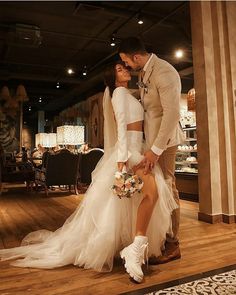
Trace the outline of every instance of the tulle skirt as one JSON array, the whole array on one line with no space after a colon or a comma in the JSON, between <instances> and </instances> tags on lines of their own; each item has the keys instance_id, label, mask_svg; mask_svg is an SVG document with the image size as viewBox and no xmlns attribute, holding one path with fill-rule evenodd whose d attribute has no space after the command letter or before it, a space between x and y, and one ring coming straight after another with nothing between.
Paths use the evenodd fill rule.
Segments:
<instances>
[{"instance_id":1,"label":"tulle skirt","mask_svg":"<svg viewBox=\"0 0 236 295\"><path fill-rule=\"evenodd\" d=\"M117 147L114 147L110 152L105 154L98 164L92 175L92 182L85 195L84 199L75 211L66 221L63 226L54 232L46 230L40 230L30 233L24 238L20 247L0 250L0 256L1 260L15 259L11 264L16 266L51 269L71 264L88 269L93 269L97 271L112 271L114 257L119 256L119 251L132 242L134 237L137 211L139 205L142 199L142 193L137 193L130 198L124 198L120 199L114 195L111 189L114 179L114 175L117 169ZM154 208L147 232L149 244L149 256L153 255L157 256L161 254L161 250L166 237L166 233L171 233L171 212L178 207L173 198L171 186L165 181L160 167L156 165L154 172L158 190L159 197ZM142 145L142 132L132 131L128 131L129 157L129 166L133 166L141 161L143 156L141 155Z\"/></svg>"}]
</instances>

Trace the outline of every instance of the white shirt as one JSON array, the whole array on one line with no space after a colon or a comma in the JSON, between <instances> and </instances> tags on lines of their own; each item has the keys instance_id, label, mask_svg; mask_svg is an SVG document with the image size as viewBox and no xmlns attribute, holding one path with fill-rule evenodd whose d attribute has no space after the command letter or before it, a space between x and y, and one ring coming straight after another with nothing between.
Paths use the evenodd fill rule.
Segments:
<instances>
[{"instance_id":1,"label":"white shirt","mask_svg":"<svg viewBox=\"0 0 236 295\"><path fill-rule=\"evenodd\" d=\"M153 54L152 52L148 60L144 66L143 69L144 73L146 71L149 64L153 56Z\"/></svg>"}]
</instances>

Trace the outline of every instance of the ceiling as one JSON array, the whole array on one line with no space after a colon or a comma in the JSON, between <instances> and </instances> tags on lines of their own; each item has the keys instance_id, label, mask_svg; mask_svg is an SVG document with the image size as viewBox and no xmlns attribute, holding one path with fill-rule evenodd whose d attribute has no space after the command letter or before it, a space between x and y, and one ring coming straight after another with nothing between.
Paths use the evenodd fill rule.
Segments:
<instances>
[{"instance_id":1,"label":"ceiling","mask_svg":"<svg viewBox=\"0 0 236 295\"><path fill-rule=\"evenodd\" d=\"M193 85L193 78L191 44L191 35L189 3L185 1L92 1L32 2L8 1L10 2L0 2L0 87L6 85L14 91L21 82L25 87L30 100L24 104L24 121L37 122L37 110L44 110L46 118L50 119L68 106L72 105L99 91L104 90L102 73L106 64L117 58L117 46L110 47L110 38L114 32L117 42L128 36L138 36L142 38L150 49L160 57L170 62L180 73L182 81L183 92L187 92ZM174 51L181 47L185 53L181 61L174 57ZM137 22L137 18L139 14L145 20L141 26ZM71 66L75 72L70 76L66 71ZM83 76L82 72L86 65L87 75ZM55 88L58 81L61 88ZM39 103L39 97L43 99Z\"/></svg>"}]
</instances>

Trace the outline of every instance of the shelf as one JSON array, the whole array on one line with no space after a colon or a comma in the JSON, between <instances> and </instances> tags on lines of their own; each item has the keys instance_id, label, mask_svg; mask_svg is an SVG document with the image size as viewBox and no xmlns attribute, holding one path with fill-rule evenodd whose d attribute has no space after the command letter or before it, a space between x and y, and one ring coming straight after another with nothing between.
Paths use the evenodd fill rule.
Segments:
<instances>
[{"instance_id":1,"label":"shelf","mask_svg":"<svg viewBox=\"0 0 236 295\"><path fill-rule=\"evenodd\" d=\"M197 151L198 153L197 146L197 141L196 126L191 126L183 128L186 138L184 143L178 146L187 148L182 150L177 149L177 155L175 165L175 170L176 182L179 192L186 194L188 193L197 195L198 189L197 185L198 179L198 170ZM196 161L186 161L192 158ZM187 149L190 147L191 149Z\"/></svg>"},{"instance_id":2,"label":"shelf","mask_svg":"<svg viewBox=\"0 0 236 295\"><path fill-rule=\"evenodd\" d=\"M198 176L198 172L188 172L176 170L175 173L176 175L181 176L197 177Z\"/></svg>"},{"instance_id":3,"label":"shelf","mask_svg":"<svg viewBox=\"0 0 236 295\"><path fill-rule=\"evenodd\" d=\"M175 164L180 165L193 164L198 164L198 163L196 160L195 162L191 161L183 161L179 162L181 161L176 161Z\"/></svg>"},{"instance_id":4,"label":"shelf","mask_svg":"<svg viewBox=\"0 0 236 295\"><path fill-rule=\"evenodd\" d=\"M193 150L177 150L177 153L197 153L197 149Z\"/></svg>"},{"instance_id":5,"label":"shelf","mask_svg":"<svg viewBox=\"0 0 236 295\"><path fill-rule=\"evenodd\" d=\"M194 130L196 130L196 126L191 126L193 127L189 127L181 128L185 131Z\"/></svg>"}]
</instances>

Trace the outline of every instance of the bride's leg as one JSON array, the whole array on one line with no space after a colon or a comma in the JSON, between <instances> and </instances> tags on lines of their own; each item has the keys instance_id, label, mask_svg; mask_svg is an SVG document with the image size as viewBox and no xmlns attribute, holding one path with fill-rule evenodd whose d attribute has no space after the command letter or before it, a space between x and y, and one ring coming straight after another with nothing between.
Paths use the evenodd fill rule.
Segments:
<instances>
[{"instance_id":1,"label":"bride's leg","mask_svg":"<svg viewBox=\"0 0 236 295\"><path fill-rule=\"evenodd\" d=\"M143 199L140 204L137 212L136 231L136 236L145 236L149 222L151 218L152 212L158 198L158 192L156 183L155 178L153 174L146 174L146 175L143 173L144 169L140 169L136 171L136 175L140 176L144 183L142 190L143 195Z\"/></svg>"},{"instance_id":2,"label":"bride's leg","mask_svg":"<svg viewBox=\"0 0 236 295\"><path fill-rule=\"evenodd\" d=\"M151 174L143 174L144 169L139 169L134 172L141 177L144 183L143 190L142 188L143 195L143 199L140 204L137 212L136 231L135 237L133 243L126 247L120 252L121 258L125 260L125 266L126 270L135 281L140 282L143 280L142 264L145 263L145 252L147 248L148 244L148 239L146 235L147 228L152 214L153 209L158 198L158 193L156 184L154 176Z\"/></svg>"}]
</instances>

